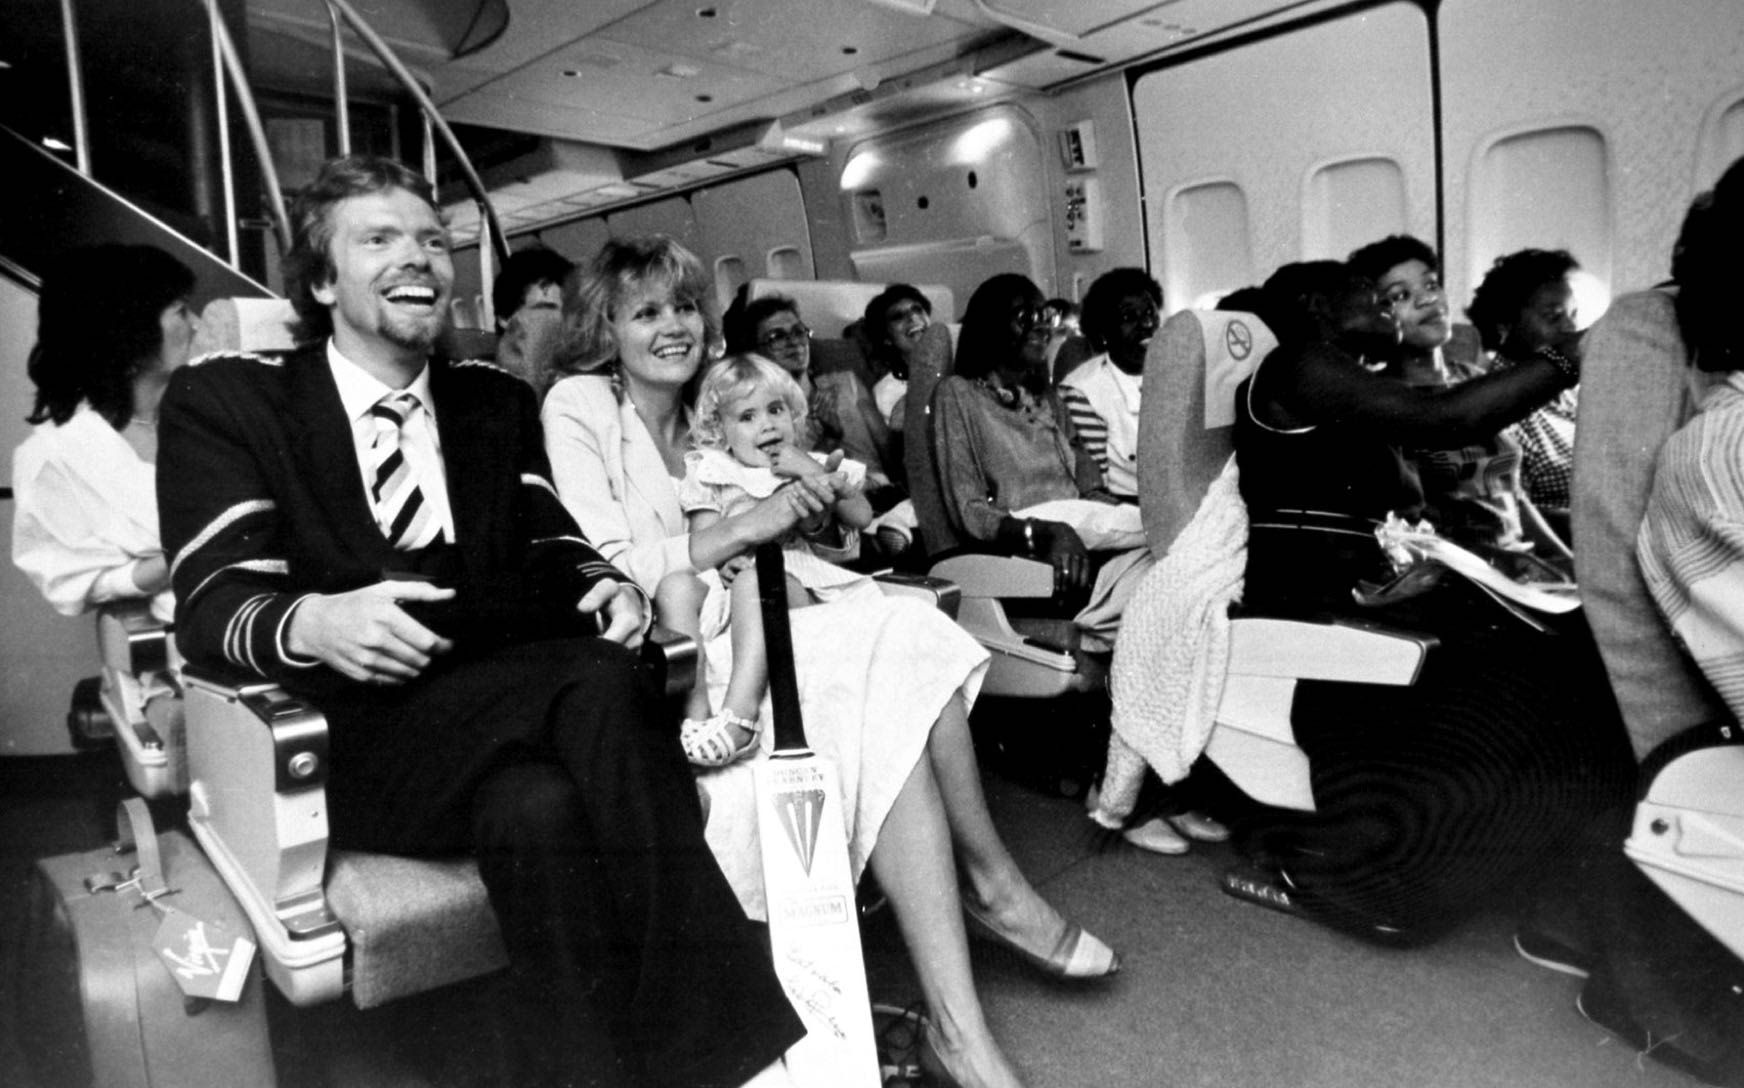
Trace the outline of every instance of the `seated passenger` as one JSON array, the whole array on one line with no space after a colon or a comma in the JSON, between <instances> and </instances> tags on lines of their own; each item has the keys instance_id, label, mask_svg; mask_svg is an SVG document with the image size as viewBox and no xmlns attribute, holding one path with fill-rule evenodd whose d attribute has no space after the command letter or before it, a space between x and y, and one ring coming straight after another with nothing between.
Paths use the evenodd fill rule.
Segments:
<instances>
[{"instance_id":1,"label":"seated passenger","mask_svg":"<svg viewBox=\"0 0 1744 1088\"><path fill-rule=\"evenodd\" d=\"M531 247L509 255L491 291L499 337L496 357L497 365L528 382L541 398L557 376L552 366L561 330L561 285L574 267L573 263L549 248Z\"/></svg>"},{"instance_id":2,"label":"seated passenger","mask_svg":"<svg viewBox=\"0 0 1744 1088\"><path fill-rule=\"evenodd\" d=\"M1498 258L1474 293L1467 314L1479 332L1484 348L1492 354L1491 371L1505 370L1547 349L1578 357L1580 348L1570 276L1580 266L1566 250L1526 249ZM1521 448L1522 480L1527 496L1567 540L1567 512L1570 501L1570 479L1579 389L1573 386L1502 432Z\"/></svg>"},{"instance_id":3,"label":"seated passenger","mask_svg":"<svg viewBox=\"0 0 1744 1088\"><path fill-rule=\"evenodd\" d=\"M1137 427L1145 352L1159 325L1162 296L1160 285L1138 268L1113 269L1096 280L1084 297L1082 328L1092 348L1100 352L1066 375L1060 382L1060 395L1069 412L1080 443L1095 458L1110 492L1124 502L1137 502Z\"/></svg>"},{"instance_id":4,"label":"seated passenger","mask_svg":"<svg viewBox=\"0 0 1744 1088\"><path fill-rule=\"evenodd\" d=\"M941 498L953 528L959 535L1005 554L1036 556L1054 567L1056 597L1081 601L1084 589L1092 592L1074 620L1086 633L1111 640L1131 590L1151 564L1136 506L1117 513L1096 508L1119 503L1106 487L1095 461L1079 444L1063 403L1049 382L1046 355L1048 328L1041 320L1042 293L1025 276L1009 272L991 278L976 289L965 310L953 373L938 383L931 402ZM1093 563L1087 534L1101 554Z\"/></svg>"},{"instance_id":5,"label":"seated passenger","mask_svg":"<svg viewBox=\"0 0 1744 1088\"><path fill-rule=\"evenodd\" d=\"M865 468L834 453L828 459L800 449L799 442L807 417L805 395L787 372L761 356L729 356L705 373L692 425L698 447L687 454L678 496L692 533L747 511L788 482L806 477L821 481L832 495L823 514L802 521L784 545L789 609L864 593L882 597L869 578L833 565L806 545L805 536L834 535L832 521L851 530L865 529L873 514L861 489ZM705 677L701 678L680 738L691 763L707 767L723 766L749 753L759 732L758 716L769 682L756 569L744 565L729 579L716 570L702 573L708 594L695 621L686 616L686 629L697 625L705 642L730 629L733 667L720 710L711 715Z\"/></svg>"},{"instance_id":6,"label":"seated passenger","mask_svg":"<svg viewBox=\"0 0 1744 1088\"><path fill-rule=\"evenodd\" d=\"M1301 908L1320 919L1382 941L1412 941L1436 935L1565 848L1598 810L1628 795L1630 773L1615 710L1580 615L1520 617L1462 578L1421 568L1398 584L1375 531L1390 514L1416 519L1423 499L1401 449L1409 441L1449 448L1499 430L1574 382L1577 375L1567 358L1542 358L1429 395L1364 363L1391 358L1398 328L1372 282L1334 261L1285 266L1266 282L1264 318L1280 342L1237 391L1236 443L1241 492L1250 521L1243 607L1261 614L1346 616L1436 637L1417 682L1401 687L1325 682L1299 684L1291 713L1296 740L1309 757L1317 812L1282 817L1254 842L1271 879L1230 875L1231 893ZM1360 599L1352 591L1386 585Z\"/></svg>"},{"instance_id":7,"label":"seated passenger","mask_svg":"<svg viewBox=\"0 0 1744 1088\"><path fill-rule=\"evenodd\" d=\"M892 446L889 428L862 376L848 369L822 374L812 374L811 330L802 320L795 300L783 295L767 295L740 305L737 301L725 318L726 349L730 354L758 353L776 362L793 376L806 394L812 417L811 449L827 453L838 450L867 467L869 489L882 489L901 479L900 461ZM883 509L901 497L892 495L887 502L877 503Z\"/></svg>"},{"instance_id":8,"label":"seated passenger","mask_svg":"<svg viewBox=\"0 0 1744 1088\"><path fill-rule=\"evenodd\" d=\"M1568 549L1522 496L1519 448L1506 435L1476 435L1458 448L1440 448L1417 440L1406 444L1421 478L1428 516L1444 535L1467 547L1483 551L1537 552L1545 560L1567 562ZM1387 360L1388 371L1416 388L1447 388L1483 373L1478 334L1468 326L1452 324L1437 257L1430 247L1412 236L1394 235L1356 250L1349 257L1352 268L1375 283L1398 323L1402 349Z\"/></svg>"},{"instance_id":9,"label":"seated passenger","mask_svg":"<svg viewBox=\"0 0 1744 1088\"><path fill-rule=\"evenodd\" d=\"M38 390L29 421L37 426L13 458L13 558L58 612L74 616L107 601L151 597L153 614L167 622L174 610L168 567L160 541L155 490L159 403L172 374L188 361L196 325L186 299L195 283L193 273L169 254L150 246L106 245L69 250L45 276L40 294L38 339L29 356L29 375ZM97 304L90 287L94 279L118 285Z\"/></svg>"},{"instance_id":10,"label":"seated passenger","mask_svg":"<svg viewBox=\"0 0 1744 1088\"><path fill-rule=\"evenodd\" d=\"M1158 328L1162 294L1160 285L1139 268L1121 268L1101 275L1085 294L1081 315L1082 331L1098 354L1068 373L1058 388L1081 445L1098 463L1110 492L1123 503L1137 504L1137 431L1146 347ZM1228 828L1201 812L1181 810L1183 791L1172 791L1154 802L1166 814L1160 821L1140 819L1125 831L1126 840L1141 848L1164 854L1180 854L1190 849L1190 841L1219 842L1228 840ZM1093 811L1098 798L1093 793L1087 802Z\"/></svg>"},{"instance_id":11,"label":"seated passenger","mask_svg":"<svg viewBox=\"0 0 1744 1088\"><path fill-rule=\"evenodd\" d=\"M509 956L510 1028L519 1038L517 1083L725 1086L762 1074L804 1033L772 968L767 930L746 919L705 842L695 781L669 731L654 726L664 709L631 648L644 629L644 595L587 544L554 495L531 391L492 365L452 364L429 354L447 320L453 276L448 237L428 183L396 162L357 155L328 162L298 198L285 278L308 346L277 364L240 354L181 370L164 398L158 496L178 594L177 639L190 662L266 676L318 706L330 724L329 818L336 846L424 856L474 854Z\"/></svg>"},{"instance_id":12,"label":"seated passenger","mask_svg":"<svg viewBox=\"0 0 1744 1088\"><path fill-rule=\"evenodd\" d=\"M1644 759L1702 737L1736 742L1735 723L1744 719L1744 691L1738 667L1744 648L1738 607L1744 596L1737 525L1744 509L1737 473L1744 455L1739 423L1744 396L1744 338L1735 314L1742 283L1737 255L1744 244L1744 162L1741 158L1691 207L1673 253L1671 284L1618 298L1587 336L1587 368L1593 373L1577 448L1576 521L1582 533L1581 572L1587 584L1614 572L1618 584L1593 603L1593 620L1637 754ZM1626 808L1595 835L1605 848L1587 902L1585 942L1571 942L1572 960L1591 972L1578 1001L1579 1012L1646 1055L1714 1085L1744 1086L1744 1018L1736 996L1744 989L1744 965L1615 849L1631 822ZM1637 573L1629 565L1638 538L1640 583L1620 584ZM1630 612L1650 598L1661 615ZM1686 420L1657 452L1652 447Z\"/></svg>"},{"instance_id":13,"label":"seated passenger","mask_svg":"<svg viewBox=\"0 0 1744 1088\"><path fill-rule=\"evenodd\" d=\"M891 431L897 435L904 430L904 409L910 363L924 333L933 321L931 304L919 290L908 284L893 284L867 303L861 325L862 335L867 347L867 360L877 376L872 390L875 402Z\"/></svg>"},{"instance_id":14,"label":"seated passenger","mask_svg":"<svg viewBox=\"0 0 1744 1088\"><path fill-rule=\"evenodd\" d=\"M994 828L982 795L966 718L987 663L987 653L943 614L912 599L880 596L820 604L794 613L792 641L808 742L835 761L842 775L850 858L856 876L868 865L892 904L937 1030L930 1042L948 1073L964 1086L1016 1085L1019 1081L986 1024L967 956L963 921L1055 978L1086 980L1113 974L1120 963L1108 946L1061 916L1025 879ZM678 489L697 424L683 396L718 336L708 274L698 259L667 237L610 242L566 289L565 312L577 354L563 364L577 375L556 383L543 406L545 434L559 494L589 538L644 586L656 587L656 610L664 623L682 618L699 572L722 568L759 543L783 538L826 511L836 493L822 478L803 474L742 511L690 531L681 510ZM764 912L750 769L746 760L699 778L711 798L708 836L748 910ZM704 647L716 701L733 666L731 638L722 636ZM966 884L958 899L958 864Z\"/></svg>"}]
</instances>

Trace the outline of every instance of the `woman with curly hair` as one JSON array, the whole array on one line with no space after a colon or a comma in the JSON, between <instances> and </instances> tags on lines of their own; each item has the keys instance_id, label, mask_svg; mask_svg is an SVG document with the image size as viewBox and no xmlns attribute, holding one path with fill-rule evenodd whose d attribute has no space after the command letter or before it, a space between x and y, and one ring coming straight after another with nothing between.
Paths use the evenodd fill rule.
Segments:
<instances>
[{"instance_id":1,"label":"woman with curly hair","mask_svg":"<svg viewBox=\"0 0 1744 1088\"><path fill-rule=\"evenodd\" d=\"M1578 357L1579 337L1570 276L1580 265L1566 250L1525 249L1498 258L1479 285L1466 312L1478 330L1485 350L1492 352L1491 372L1509 369L1533 358L1540 349L1547 348ZM1570 499L1570 480L1579 387L1569 387L1521 421L1502 431L1522 450L1522 484L1535 506L1564 525L1562 534L1566 540L1566 520Z\"/></svg>"}]
</instances>

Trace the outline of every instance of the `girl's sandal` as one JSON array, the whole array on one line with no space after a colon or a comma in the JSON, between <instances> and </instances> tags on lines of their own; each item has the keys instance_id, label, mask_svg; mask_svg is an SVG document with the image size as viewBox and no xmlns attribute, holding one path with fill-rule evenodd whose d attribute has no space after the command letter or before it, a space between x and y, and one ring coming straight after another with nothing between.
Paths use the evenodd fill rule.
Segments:
<instances>
[{"instance_id":1,"label":"girl's sandal","mask_svg":"<svg viewBox=\"0 0 1744 1088\"><path fill-rule=\"evenodd\" d=\"M738 716L730 710L724 709L705 720L686 719L681 728L680 741L685 754L691 765L707 768L716 768L728 765L747 755L757 746L759 730L758 722ZM736 747L731 729L736 726L745 731L747 735L743 742Z\"/></svg>"}]
</instances>

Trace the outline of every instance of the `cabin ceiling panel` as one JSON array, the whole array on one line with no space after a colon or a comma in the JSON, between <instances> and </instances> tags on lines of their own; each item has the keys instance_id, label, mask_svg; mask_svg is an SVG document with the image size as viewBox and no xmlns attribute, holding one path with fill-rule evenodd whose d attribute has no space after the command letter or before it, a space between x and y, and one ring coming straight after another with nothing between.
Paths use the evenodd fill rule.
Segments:
<instances>
[{"instance_id":1,"label":"cabin ceiling panel","mask_svg":"<svg viewBox=\"0 0 1744 1088\"><path fill-rule=\"evenodd\" d=\"M940 15L920 19L860 0L722 0L700 5L694 0L661 0L605 28L597 37L688 57L700 63L717 63L765 74L789 84L806 83L852 72L939 44L965 44L985 34L985 30ZM703 10L717 13L712 17L698 17Z\"/></svg>"},{"instance_id":2,"label":"cabin ceiling panel","mask_svg":"<svg viewBox=\"0 0 1744 1088\"><path fill-rule=\"evenodd\" d=\"M655 122L662 127L717 114L728 105L769 96L783 90L786 84L766 75L628 44L593 38L555 53L496 81L479 93L499 100L505 96L576 110L586 110Z\"/></svg>"},{"instance_id":3,"label":"cabin ceiling panel","mask_svg":"<svg viewBox=\"0 0 1744 1088\"><path fill-rule=\"evenodd\" d=\"M1069 22L1082 23L1082 29L1070 31L1073 39L1057 43L1059 48L1039 51L982 73L988 77L1037 90L1139 60L1152 58L1187 45L1204 45L1221 34L1252 28L1287 17L1297 17L1335 5L1340 0L1170 0L1162 5L1150 0L1144 3L1090 4L1099 16L1110 14L1100 9L1133 8L1117 19L1093 22L1086 16L1059 14L1038 22L1063 31ZM1078 11L1077 5L1043 0L998 0L991 6Z\"/></svg>"},{"instance_id":4,"label":"cabin ceiling panel","mask_svg":"<svg viewBox=\"0 0 1744 1088\"><path fill-rule=\"evenodd\" d=\"M985 7L992 13L1012 19L1015 25L1029 24L1073 37L1081 37L1137 15L1187 5L1188 0L1164 0L1163 4L1154 0L984 0Z\"/></svg>"}]
</instances>

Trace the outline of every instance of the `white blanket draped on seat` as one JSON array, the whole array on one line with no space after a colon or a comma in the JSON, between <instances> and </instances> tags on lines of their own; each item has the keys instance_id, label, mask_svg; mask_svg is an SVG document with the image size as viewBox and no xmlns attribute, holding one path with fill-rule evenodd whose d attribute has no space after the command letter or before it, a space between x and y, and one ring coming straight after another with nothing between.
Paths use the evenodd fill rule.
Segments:
<instances>
[{"instance_id":1,"label":"white blanket draped on seat","mask_svg":"<svg viewBox=\"0 0 1744 1088\"><path fill-rule=\"evenodd\" d=\"M1229 607L1241 599L1249 521L1239 493L1235 460L1232 455L1173 545L1142 580L1128 604L1114 652L1111 675L1113 717L1106 774L1094 819L1104 827L1119 828L1132 811L1148 764L1167 784L1183 779L1208 742L1222 698L1229 660Z\"/></svg>"}]
</instances>

